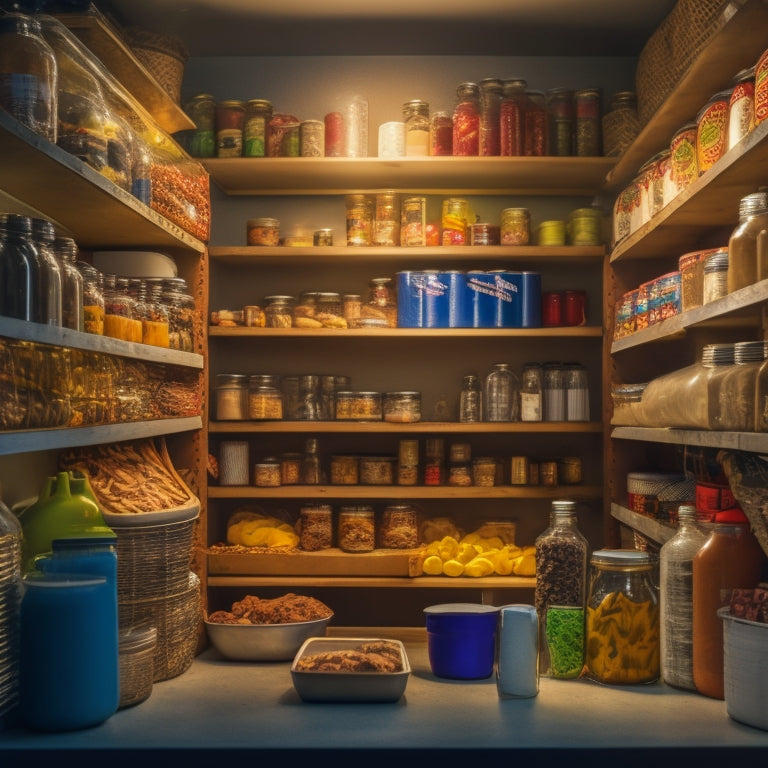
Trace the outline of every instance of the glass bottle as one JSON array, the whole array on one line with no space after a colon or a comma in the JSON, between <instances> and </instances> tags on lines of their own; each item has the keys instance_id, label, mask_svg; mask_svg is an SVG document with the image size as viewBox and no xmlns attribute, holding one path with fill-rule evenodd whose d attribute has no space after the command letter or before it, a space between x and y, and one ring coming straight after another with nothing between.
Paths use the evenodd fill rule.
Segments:
<instances>
[{"instance_id":1,"label":"glass bottle","mask_svg":"<svg viewBox=\"0 0 768 768\"><path fill-rule=\"evenodd\" d=\"M13 214L6 214L0 222L4 231L4 236L0 242L0 315L30 322L40 322L41 315L38 288L40 280L38 262L32 238L32 223L29 217Z\"/></svg>"},{"instance_id":2,"label":"glass bottle","mask_svg":"<svg viewBox=\"0 0 768 768\"><path fill-rule=\"evenodd\" d=\"M518 78L504 81L502 89L502 97L500 105L500 155L505 156L520 156L524 154L525 115L527 103L526 91L527 81Z\"/></svg>"},{"instance_id":3,"label":"glass bottle","mask_svg":"<svg viewBox=\"0 0 768 768\"><path fill-rule=\"evenodd\" d=\"M693 601L693 558L706 540L708 534L698 522L695 505L679 505L678 510L678 530L659 550L660 573L659 584L661 671L663 679L667 684L686 690L695 690L692 665L693 631L692 623Z\"/></svg>"},{"instance_id":4,"label":"glass bottle","mask_svg":"<svg viewBox=\"0 0 768 768\"><path fill-rule=\"evenodd\" d=\"M478 156L479 149L480 116L479 93L479 87L476 83L466 82L460 84L457 88L457 102L453 111L453 129L452 150L453 156Z\"/></svg>"},{"instance_id":5,"label":"glass bottle","mask_svg":"<svg viewBox=\"0 0 768 768\"><path fill-rule=\"evenodd\" d=\"M755 427L755 403L758 374L764 360L766 342L762 341L735 342L733 349L733 365L726 368L718 388L719 421L717 428L729 431L753 431Z\"/></svg>"},{"instance_id":6,"label":"glass bottle","mask_svg":"<svg viewBox=\"0 0 768 768\"><path fill-rule=\"evenodd\" d=\"M718 699L724 699L724 672L722 620L717 616L717 610L729 603L731 590L739 588L751 589L758 585L764 564L765 556L761 547L751 530L749 523L742 512L742 522L722 522L716 521L706 541L693 558L693 679L697 691L703 695Z\"/></svg>"},{"instance_id":7,"label":"glass bottle","mask_svg":"<svg viewBox=\"0 0 768 768\"><path fill-rule=\"evenodd\" d=\"M15 708L19 694L19 675L20 649L18 640L19 632L19 616L22 593L22 529L18 519L2 500L0 493L0 603L3 607L0 617L0 666L4 671L3 683L0 687L0 725L5 716Z\"/></svg>"},{"instance_id":8,"label":"glass bottle","mask_svg":"<svg viewBox=\"0 0 768 768\"><path fill-rule=\"evenodd\" d=\"M301 484L310 485L317 485L324 481L322 474L320 459L318 452L318 440L315 438L307 438L305 441L304 452L302 456L300 474Z\"/></svg>"},{"instance_id":9,"label":"glass bottle","mask_svg":"<svg viewBox=\"0 0 768 768\"><path fill-rule=\"evenodd\" d=\"M758 281L757 245L760 232L768 228L768 193L761 191L744 196L739 202L739 223L729 237L728 248L727 292L731 293Z\"/></svg>"},{"instance_id":10,"label":"glass bottle","mask_svg":"<svg viewBox=\"0 0 768 768\"><path fill-rule=\"evenodd\" d=\"M38 291L41 300L43 313L41 320L44 324L62 327L62 279L61 268L54 251L55 231L53 224L46 219L32 218L32 238L37 251L40 268L40 281Z\"/></svg>"},{"instance_id":11,"label":"glass bottle","mask_svg":"<svg viewBox=\"0 0 768 768\"><path fill-rule=\"evenodd\" d=\"M43 37L39 20L32 16L19 13L7 13L0 16L0 106L16 120L38 135L56 144L58 120L57 108L58 74L56 59L52 49Z\"/></svg>"},{"instance_id":12,"label":"glass bottle","mask_svg":"<svg viewBox=\"0 0 768 768\"><path fill-rule=\"evenodd\" d=\"M527 422L542 421L542 383L543 375L542 366L538 363L529 362L524 365L521 377L520 394L520 420Z\"/></svg>"},{"instance_id":13,"label":"glass bottle","mask_svg":"<svg viewBox=\"0 0 768 768\"><path fill-rule=\"evenodd\" d=\"M549 607L553 606L575 608L584 611L586 597L588 542L578 528L576 502L571 500L552 500L548 527L535 538L536 583L534 594L534 601L540 624L540 671L547 675L551 670L550 656L545 641ZM583 620L581 626L583 633Z\"/></svg>"},{"instance_id":14,"label":"glass bottle","mask_svg":"<svg viewBox=\"0 0 768 768\"><path fill-rule=\"evenodd\" d=\"M557 362L548 362L543 365L543 421L565 421L566 395L565 374L562 365Z\"/></svg>"},{"instance_id":15,"label":"glass bottle","mask_svg":"<svg viewBox=\"0 0 768 768\"><path fill-rule=\"evenodd\" d=\"M445 480L445 441L441 438L429 438L425 441L424 476L424 484L430 486L435 486L442 485Z\"/></svg>"},{"instance_id":16,"label":"glass bottle","mask_svg":"<svg viewBox=\"0 0 768 768\"><path fill-rule=\"evenodd\" d=\"M482 389L478 375L471 374L464 377L463 383L463 387L460 394L459 413L459 421L465 423L482 421Z\"/></svg>"},{"instance_id":17,"label":"glass bottle","mask_svg":"<svg viewBox=\"0 0 768 768\"><path fill-rule=\"evenodd\" d=\"M424 101L416 99L403 104L402 109L403 120L405 124L406 135L405 144L406 156L429 156L429 133L430 129L429 104Z\"/></svg>"},{"instance_id":18,"label":"glass bottle","mask_svg":"<svg viewBox=\"0 0 768 768\"><path fill-rule=\"evenodd\" d=\"M511 369L508 363L497 363L486 377L484 385L484 403L483 410L486 421L494 422L507 421L517 421L519 417L518 395L520 386L518 377Z\"/></svg>"},{"instance_id":19,"label":"glass bottle","mask_svg":"<svg viewBox=\"0 0 768 768\"><path fill-rule=\"evenodd\" d=\"M503 85L502 81L497 78L485 78L479 82L480 104L479 156L498 156L500 152L500 109Z\"/></svg>"},{"instance_id":20,"label":"glass bottle","mask_svg":"<svg viewBox=\"0 0 768 768\"><path fill-rule=\"evenodd\" d=\"M565 367L566 395L566 421L589 421L590 417L589 399L589 392L587 372L583 365L576 363L567 363Z\"/></svg>"},{"instance_id":21,"label":"glass bottle","mask_svg":"<svg viewBox=\"0 0 768 768\"><path fill-rule=\"evenodd\" d=\"M609 684L645 684L655 682L660 677L658 590L654 584L653 573L655 563L651 553L632 549L605 549L594 552L591 558L590 585L587 601L585 631L585 675L599 682Z\"/></svg>"},{"instance_id":22,"label":"glass bottle","mask_svg":"<svg viewBox=\"0 0 768 768\"><path fill-rule=\"evenodd\" d=\"M309 374L299 375L299 400L297 416L297 420L316 421L322 419L322 403L320 397L320 379L318 375Z\"/></svg>"},{"instance_id":23,"label":"glass bottle","mask_svg":"<svg viewBox=\"0 0 768 768\"><path fill-rule=\"evenodd\" d=\"M84 298L84 288L82 275L76 266L76 262L78 251L77 244L73 238L61 236L54 240L54 251L58 259L61 270L62 282L62 326L81 332L85 331L83 302Z\"/></svg>"}]
</instances>

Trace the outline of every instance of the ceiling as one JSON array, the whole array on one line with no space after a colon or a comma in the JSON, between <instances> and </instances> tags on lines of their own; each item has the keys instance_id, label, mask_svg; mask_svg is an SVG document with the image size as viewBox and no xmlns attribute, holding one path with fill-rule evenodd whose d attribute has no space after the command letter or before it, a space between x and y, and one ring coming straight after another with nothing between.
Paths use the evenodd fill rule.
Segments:
<instances>
[{"instance_id":1,"label":"ceiling","mask_svg":"<svg viewBox=\"0 0 768 768\"><path fill-rule=\"evenodd\" d=\"M185 44L191 56L368 55L456 55L637 56L651 34L675 5L676 0L275 0L96 0L95 5L119 25L137 25L153 31L173 34Z\"/></svg>"}]
</instances>

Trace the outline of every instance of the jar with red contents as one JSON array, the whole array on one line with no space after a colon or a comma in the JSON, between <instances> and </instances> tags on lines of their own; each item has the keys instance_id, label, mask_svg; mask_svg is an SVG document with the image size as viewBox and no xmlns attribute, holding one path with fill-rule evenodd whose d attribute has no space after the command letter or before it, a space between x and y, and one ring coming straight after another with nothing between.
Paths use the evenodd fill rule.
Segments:
<instances>
[{"instance_id":1,"label":"jar with red contents","mask_svg":"<svg viewBox=\"0 0 768 768\"><path fill-rule=\"evenodd\" d=\"M341 112L336 111L325 114L324 121L325 130L324 139L324 151L326 157L340 157L344 156L344 119Z\"/></svg>"},{"instance_id":2,"label":"jar with red contents","mask_svg":"<svg viewBox=\"0 0 768 768\"><path fill-rule=\"evenodd\" d=\"M275 112L268 123L267 134L267 157L300 157L300 121L293 115Z\"/></svg>"},{"instance_id":3,"label":"jar with red contents","mask_svg":"<svg viewBox=\"0 0 768 768\"><path fill-rule=\"evenodd\" d=\"M476 83L466 82L460 84L457 89L457 101L453 113L453 129L452 152L454 156L478 156L479 152L480 109L479 102L479 87Z\"/></svg>"},{"instance_id":4,"label":"jar with red contents","mask_svg":"<svg viewBox=\"0 0 768 768\"><path fill-rule=\"evenodd\" d=\"M510 79L503 83L500 111L500 156L522 156L524 152L525 109L527 101L526 94L527 82L522 79Z\"/></svg>"},{"instance_id":5,"label":"jar with red contents","mask_svg":"<svg viewBox=\"0 0 768 768\"><path fill-rule=\"evenodd\" d=\"M526 95L528 100L525 112L524 145L524 155L529 156L543 156L547 154L549 142L548 135L548 120L545 96L542 91L527 91Z\"/></svg>"},{"instance_id":6,"label":"jar with red contents","mask_svg":"<svg viewBox=\"0 0 768 768\"><path fill-rule=\"evenodd\" d=\"M499 133L500 109L503 85L502 81L497 78L485 78L479 82L480 96L480 130L478 155L483 156L498 156L500 152L500 137Z\"/></svg>"},{"instance_id":7,"label":"jar with red contents","mask_svg":"<svg viewBox=\"0 0 768 768\"><path fill-rule=\"evenodd\" d=\"M430 123L430 133L429 154L432 156L451 156L453 147L453 121L450 115L443 111L433 112Z\"/></svg>"}]
</instances>

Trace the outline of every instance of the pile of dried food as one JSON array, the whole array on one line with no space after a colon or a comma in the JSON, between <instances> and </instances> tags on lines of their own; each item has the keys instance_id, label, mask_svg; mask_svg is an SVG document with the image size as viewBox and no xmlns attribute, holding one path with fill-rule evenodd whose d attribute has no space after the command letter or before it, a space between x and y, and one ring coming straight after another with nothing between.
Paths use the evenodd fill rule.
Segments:
<instances>
[{"instance_id":1,"label":"pile of dried food","mask_svg":"<svg viewBox=\"0 0 768 768\"><path fill-rule=\"evenodd\" d=\"M231 624L279 624L311 621L329 617L334 613L328 606L315 598L289 593L276 598L266 599L247 594L242 600L233 603L230 611L218 610L208 616L208 622Z\"/></svg>"}]
</instances>

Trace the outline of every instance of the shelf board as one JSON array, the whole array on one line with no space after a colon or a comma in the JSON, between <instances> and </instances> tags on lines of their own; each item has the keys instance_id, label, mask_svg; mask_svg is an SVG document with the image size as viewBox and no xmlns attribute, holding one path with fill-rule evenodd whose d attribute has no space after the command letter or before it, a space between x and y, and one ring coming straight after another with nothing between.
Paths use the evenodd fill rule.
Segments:
<instances>
[{"instance_id":1,"label":"shelf board","mask_svg":"<svg viewBox=\"0 0 768 768\"><path fill-rule=\"evenodd\" d=\"M0 317L0 336L15 339L90 351L131 358L153 363L183 366L203 370L204 358L199 354L124 341L94 334L80 332L69 329L28 322L12 318Z\"/></svg>"},{"instance_id":2,"label":"shelf board","mask_svg":"<svg viewBox=\"0 0 768 768\"><path fill-rule=\"evenodd\" d=\"M73 32L81 41L101 62L115 78L152 116L161 128L170 133L195 129L195 124L190 118L135 55L131 49L103 16L97 13L62 13L53 15Z\"/></svg>"},{"instance_id":3,"label":"shelf board","mask_svg":"<svg viewBox=\"0 0 768 768\"><path fill-rule=\"evenodd\" d=\"M30 211L38 211L72 236L81 248L90 249L127 247L144 249L148 247L204 253L205 245L112 182L79 159L36 134L14 119L6 112L0 109L0 165L3 169L2 188L2 201L7 212L17 212L30 216Z\"/></svg>"},{"instance_id":4,"label":"shelf board","mask_svg":"<svg viewBox=\"0 0 768 768\"><path fill-rule=\"evenodd\" d=\"M535 577L506 576L468 577L406 577L360 577L274 576L224 576L208 575L207 580L208 587L244 587L255 588L278 587L295 589L330 588L365 588L462 589L484 590L489 589L535 589Z\"/></svg>"},{"instance_id":5,"label":"shelf board","mask_svg":"<svg viewBox=\"0 0 768 768\"><path fill-rule=\"evenodd\" d=\"M72 428L66 427L24 431L4 432L0 433L0 455L5 455L116 442L197 430L202 429L202 419L198 416L193 417L161 419L151 421Z\"/></svg>"},{"instance_id":6,"label":"shelf board","mask_svg":"<svg viewBox=\"0 0 768 768\"><path fill-rule=\"evenodd\" d=\"M616 426L612 429L611 434L612 439L633 440L637 441L741 450L752 452L764 453L768 452L768 433L734 432L725 432L664 428Z\"/></svg>"},{"instance_id":7,"label":"shelf board","mask_svg":"<svg viewBox=\"0 0 768 768\"><path fill-rule=\"evenodd\" d=\"M599 421L583 422L439 422L423 421L412 423L396 423L380 421L359 422L347 421L210 421L208 429L209 433L231 434L262 433L314 433L321 434L344 433L379 434L403 433L420 434L513 434L544 433L548 434L583 433L603 433L603 423Z\"/></svg>"},{"instance_id":8,"label":"shelf board","mask_svg":"<svg viewBox=\"0 0 768 768\"><path fill-rule=\"evenodd\" d=\"M326 195L394 190L412 194L455 194L458 188L466 194L486 195L501 194L564 196L592 196L598 193L609 170L614 166L617 159L602 157L450 157L360 158L213 158L200 160L217 186L228 195Z\"/></svg>"},{"instance_id":9,"label":"shelf board","mask_svg":"<svg viewBox=\"0 0 768 768\"><path fill-rule=\"evenodd\" d=\"M765 168L768 163L768 119L757 126L710 168L685 188L654 217L618 243L611 253L610 260L612 264L620 261L667 256L679 256L696 247L704 230L736 225L738 218L738 208L740 199L765 184Z\"/></svg>"},{"instance_id":10,"label":"shelf board","mask_svg":"<svg viewBox=\"0 0 768 768\"><path fill-rule=\"evenodd\" d=\"M765 30L768 25L768 5L762 0L741 0L736 11L728 7L729 16L723 15L720 27L694 60L668 96L608 174L605 183L606 191L617 193L629 183L644 162L669 145L675 131L688 121L693 120L712 95L731 86L735 73L756 63L766 46Z\"/></svg>"},{"instance_id":11,"label":"shelf board","mask_svg":"<svg viewBox=\"0 0 768 768\"><path fill-rule=\"evenodd\" d=\"M611 515L620 522L635 530L659 544L663 544L673 536L677 531L676 527L656 520L647 516L641 515L627 508L615 503L611 503Z\"/></svg>"},{"instance_id":12,"label":"shelf board","mask_svg":"<svg viewBox=\"0 0 768 768\"><path fill-rule=\"evenodd\" d=\"M649 343L672 340L681 337L688 328L723 327L761 328L763 308L768 298L768 280L764 280L733 292L724 297L687 311L613 342L611 348L612 354L635 348Z\"/></svg>"},{"instance_id":13,"label":"shelf board","mask_svg":"<svg viewBox=\"0 0 768 768\"><path fill-rule=\"evenodd\" d=\"M506 338L510 337L527 338L602 338L603 328L598 326L570 326L523 328L365 328L358 329L309 328L270 328L209 326L208 335L214 337L305 338L335 338L340 339L369 338L373 337L386 338L430 339L441 338L451 340L459 337L492 338Z\"/></svg>"},{"instance_id":14,"label":"shelf board","mask_svg":"<svg viewBox=\"0 0 768 768\"><path fill-rule=\"evenodd\" d=\"M250 486L208 486L208 499L308 499L468 499L517 499L600 498L603 494L603 486L583 485L551 486L515 486L503 485L490 487L420 486L405 486L397 485L377 486L355 485L346 486L336 485L298 485L265 488Z\"/></svg>"},{"instance_id":15,"label":"shelf board","mask_svg":"<svg viewBox=\"0 0 768 768\"><path fill-rule=\"evenodd\" d=\"M411 247L367 247L339 246L307 247L213 246L208 249L211 260L231 265L284 266L289 259L292 266L316 264L320 260L323 265L345 267L360 263L416 263L437 265L456 262L493 263L512 260L516 263L545 264L575 264L582 266L586 263L601 264L606 254L604 246L583 247L571 246L551 247L531 245L527 246L489 246L477 247L455 246Z\"/></svg>"}]
</instances>

